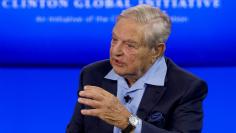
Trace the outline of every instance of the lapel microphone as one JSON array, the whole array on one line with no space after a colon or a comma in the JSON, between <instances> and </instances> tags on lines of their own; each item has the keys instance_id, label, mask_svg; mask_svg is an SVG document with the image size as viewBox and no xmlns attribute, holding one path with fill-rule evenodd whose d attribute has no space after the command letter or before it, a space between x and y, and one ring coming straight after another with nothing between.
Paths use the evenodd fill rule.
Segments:
<instances>
[{"instance_id":1,"label":"lapel microphone","mask_svg":"<svg viewBox=\"0 0 236 133\"><path fill-rule=\"evenodd\" d=\"M124 98L126 103L130 103L132 101L132 97L131 97L128 95L124 96Z\"/></svg>"}]
</instances>

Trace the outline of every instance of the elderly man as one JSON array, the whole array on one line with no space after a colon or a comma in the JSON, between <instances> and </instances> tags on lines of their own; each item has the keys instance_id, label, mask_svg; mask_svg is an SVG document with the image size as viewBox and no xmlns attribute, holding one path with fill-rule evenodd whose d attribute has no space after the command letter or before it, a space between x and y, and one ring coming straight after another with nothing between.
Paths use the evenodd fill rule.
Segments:
<instances>
[{"instance_id":1,"label":"elderly man","mask_svg":"<svg viewBox=\"0 0 236 133\"><path fill-rule=\"evenodd\" d=\"M158 9L147 5L139 5L125 10L119 15L115 26L112 33L112 38L110 52L110 60L106 60L97 62L84 67L81 72L80 81L79 96L72 119L66 129L67 133L128 133L132 132L137 133L201 133L203 116L202 103L207 93L207 87L205 82L180 68L173 63L170 59L164 56L165 44L169 36L171 28L170 18Z\"/></svg>"}]
</instances>

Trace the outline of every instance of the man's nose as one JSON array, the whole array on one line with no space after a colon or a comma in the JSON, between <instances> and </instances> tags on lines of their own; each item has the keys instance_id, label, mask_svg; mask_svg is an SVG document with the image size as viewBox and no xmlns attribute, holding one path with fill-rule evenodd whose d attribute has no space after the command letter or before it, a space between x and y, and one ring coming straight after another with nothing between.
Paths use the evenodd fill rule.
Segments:
<instances>
[{"instance_id":1,"label":"man's nose","mask_svg":"<svg viewBox=\"0 0 236 133\"><path fill-rule=\"evenodd\" d=\"M119 42L115 45L115 46L113 50L114 55L117 56L122 56L123 54L123 45L121 41Z\"/></svg>"}]
</instances>

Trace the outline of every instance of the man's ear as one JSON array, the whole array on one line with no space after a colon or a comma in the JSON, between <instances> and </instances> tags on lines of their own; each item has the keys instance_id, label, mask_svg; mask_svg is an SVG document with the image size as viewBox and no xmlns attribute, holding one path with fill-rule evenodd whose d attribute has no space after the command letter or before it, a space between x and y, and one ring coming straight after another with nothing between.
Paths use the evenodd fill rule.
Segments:
<instances>
[{"instance_id":1,"label":"man's ear","mask_svg":"<svg viewBox=\"0 0 236 133\"><path fill-rule=\"evenodd\" d=\"M157 46L153 48L153 53L154 51L153 56L157 58L162 56L164 53L166 48L165 43L158 43L160 44L156 45Z\"/></svg>"}]
</instances>

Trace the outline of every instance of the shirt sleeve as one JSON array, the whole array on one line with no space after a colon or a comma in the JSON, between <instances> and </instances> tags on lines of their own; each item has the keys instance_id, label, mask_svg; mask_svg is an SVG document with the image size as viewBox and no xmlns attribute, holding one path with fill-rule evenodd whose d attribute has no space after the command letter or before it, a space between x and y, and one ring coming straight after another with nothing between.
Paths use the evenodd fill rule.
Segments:
<instances>
[{"instance_id":1,"label":"shirt sleeve","mask_svg":"<svg viewBox=\"0 0 236 133\"><path fill-rule=\"evenodd\" d=\"M134 131L134 133L141 133L142 125L142 120L140 118L139 121Z\"/></svg>"}]
</instances>

